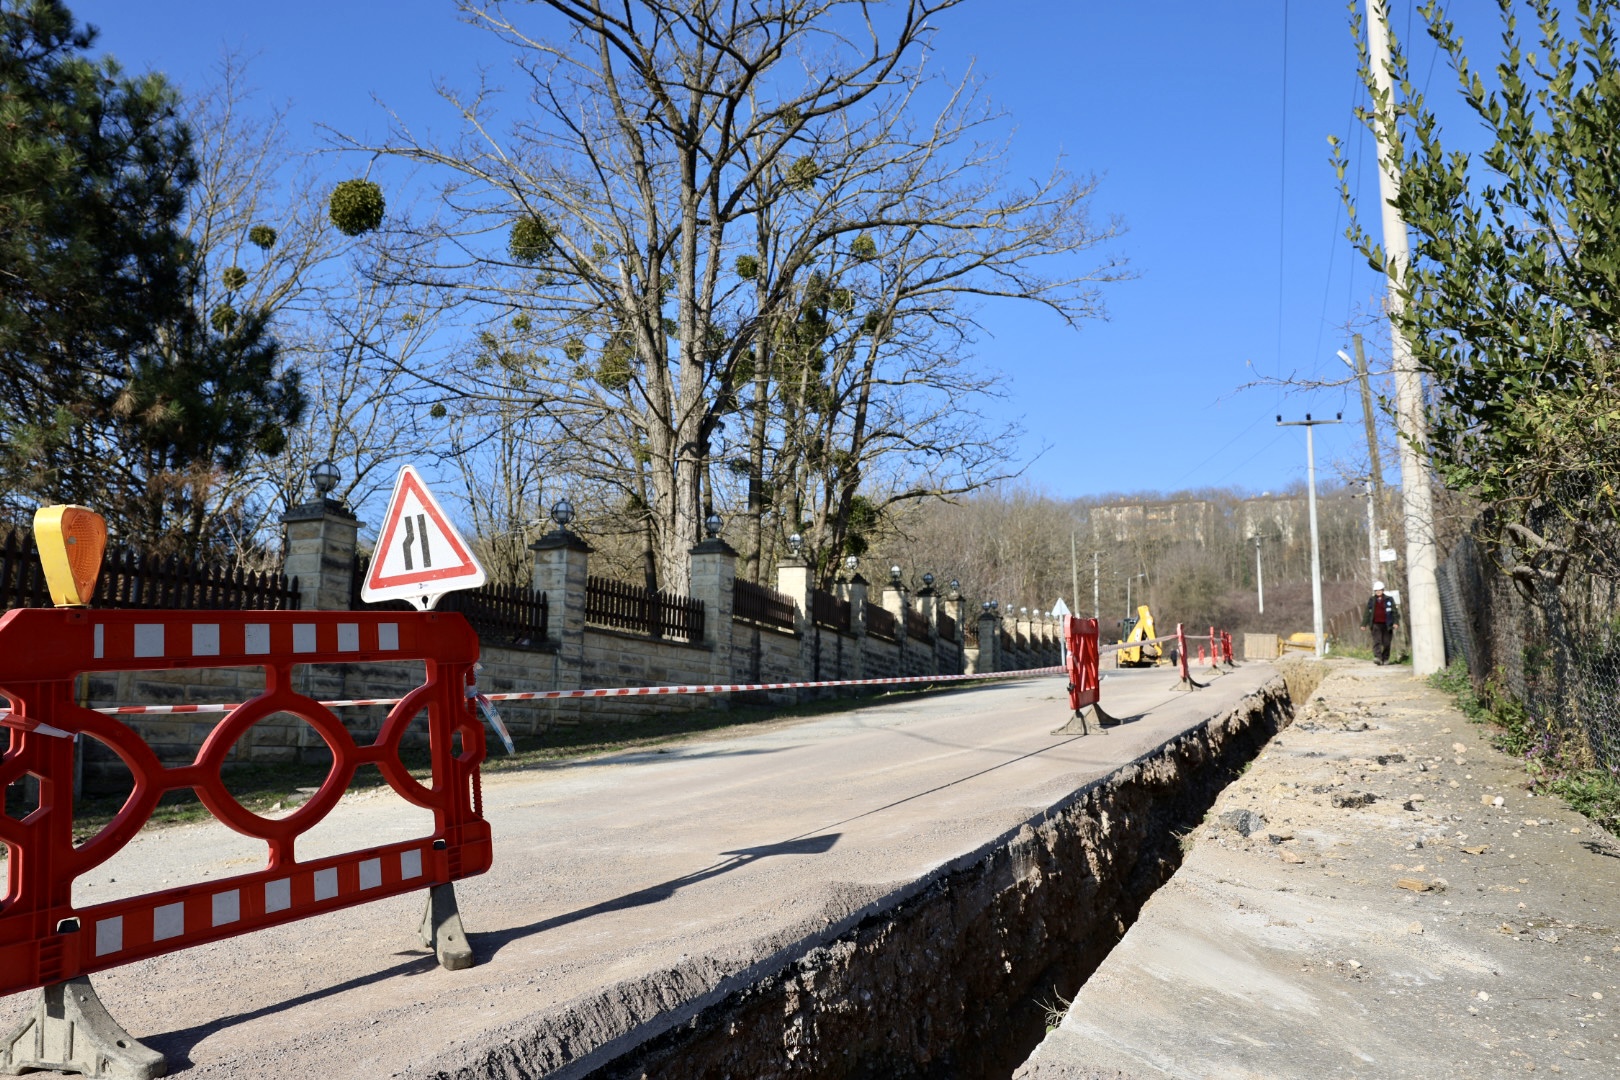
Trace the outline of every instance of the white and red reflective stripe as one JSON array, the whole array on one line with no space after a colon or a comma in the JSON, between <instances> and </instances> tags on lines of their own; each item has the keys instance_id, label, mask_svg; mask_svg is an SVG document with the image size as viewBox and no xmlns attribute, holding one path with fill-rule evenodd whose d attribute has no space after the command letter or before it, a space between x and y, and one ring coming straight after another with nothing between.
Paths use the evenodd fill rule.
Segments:
<instances>
[{"instance_id":1,"label":"white and red reflective stripe","mask_svg":"<svg viewBox=\"0 0 1620 1080\"><path fill-rule=\"evenodd\" d=\"M545 700L625 696L654 696L836 687L1019 678L1063 674L1066 669L1056 666L1007 672L955 675L928 675L888 678L802 682L736 684L700 684L498 693L479 695L490 701ZM91 710L106 715L161 715L229 712L240 707L242 703L209 703L199 704L101 707ZM317 703L328 708L395 705L403 698L324 700ZM10 719L10 711L0 710L0 724Z\"/></svg>"}]
</instances>

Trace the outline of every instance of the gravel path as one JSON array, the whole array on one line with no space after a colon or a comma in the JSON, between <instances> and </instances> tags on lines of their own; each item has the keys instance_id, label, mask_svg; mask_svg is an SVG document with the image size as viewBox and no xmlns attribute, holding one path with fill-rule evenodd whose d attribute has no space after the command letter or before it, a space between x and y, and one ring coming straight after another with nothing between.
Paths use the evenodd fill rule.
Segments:
<instances>
[{"instance_id":1,"label":"gravel path","mask_svg":"<svg viewBox=\"0 0 1620 1080\"><path fill-rule=\"evenodd\" d=\"M1620 842L1555 799L1528 796L1521 763L1490 748L1487 735L1404 668L1339 661L1293 724L1223 796L1193 837L1189 857L1074 1000L1062 1022L1018 1074L1020 1080L1064 1080L1239 1077L1496 1078L1535 1073L1587 1078L1620 1077Z\"/></svg>"}]
</instances>

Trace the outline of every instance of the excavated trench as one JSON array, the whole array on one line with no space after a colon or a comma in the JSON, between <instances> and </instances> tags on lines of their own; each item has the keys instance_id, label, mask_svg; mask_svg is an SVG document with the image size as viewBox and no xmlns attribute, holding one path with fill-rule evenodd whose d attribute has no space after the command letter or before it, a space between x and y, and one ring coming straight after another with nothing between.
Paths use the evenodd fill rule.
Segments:
<instances>
[{"instance_id":1,"label":"excavated trench","mask_svg":"<svg viewBox=\"0 0 1620 1080\"><path fill-rule=\"evenodd\" d=\"M1283 727L1322 677L1314 665L1295 663L1232 708L1124 768L1082 789L968 860L956 864L902 904L872 916L838 939L590 1073L601 1080L918 1078L945 1080L1004 1080L1028 1057L1045 1034L1047 1009L1072 997L1134 921L1142 905L1179 868L1181 837L1201 820L1218 795Z\"/></svg>"}]
</instances>

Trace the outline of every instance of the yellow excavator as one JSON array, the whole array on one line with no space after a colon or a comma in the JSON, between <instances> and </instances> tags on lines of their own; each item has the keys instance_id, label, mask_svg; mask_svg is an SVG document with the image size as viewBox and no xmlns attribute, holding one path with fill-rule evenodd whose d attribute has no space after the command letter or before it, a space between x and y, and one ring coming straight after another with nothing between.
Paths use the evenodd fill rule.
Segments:
<instances>
[{"instance_id":1,"label":"yellow excavator","mask_svg":"<svg viewBox=\"0 0 1620 1080\"><path fill-rule=\"evenodd\" d=\"M1128 646L1133 642L1143 642L1144 644L1119 649L1115 655L1118 667L1152 667L1159 663L1163 654L1158 645L1149 643L1156 636L1152 614L1147 605L1139 605L1135 618L1127 618L1122 623L1123 636L1119 643Z\"/></svg>"}]
</instances>

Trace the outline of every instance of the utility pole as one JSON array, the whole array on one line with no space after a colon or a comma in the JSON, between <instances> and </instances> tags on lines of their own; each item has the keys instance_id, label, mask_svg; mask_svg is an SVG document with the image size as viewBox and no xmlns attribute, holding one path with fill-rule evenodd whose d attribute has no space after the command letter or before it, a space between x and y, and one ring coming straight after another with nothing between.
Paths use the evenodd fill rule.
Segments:
<instances>
[{"instance_id":1,"label":"utility pole","mask_svg":"<svg viewBox=\"0 0 1620 1080\"><path fill-rule=\"evenodd\" d=\"M1071 529L1071 554L1072 596L1075 601L1074 607L1077 614L1079 610L1079 604L1076 538L1075 532Z\"/></svg>"},{"instance_id":2,"label":"utility pole","mask_svg":"<svg viewBox=\"0 0 1620 1080\"><path fill-rule=\"evenodd\" d=\"M1373 410L1362 336L1356 333L1353 338L1356 357L1354 361L1341 349L1336 354L1354 371L1360 386L1370 470L1366 483L1369 546L1371 551L1369 584L1381 577L1377 531L1378 508L1383 501L1382 466L1378 446L1375 415Z\"/></svg>"},{"instance_id":3,"label":"utility pole","mask_svg":"<svg viewBox=\"0 0 1620 1080\"><path fill-rule=\"evenodd\" d=\"M1367 523L1369 543L1369 559L1370 573L1369 584L1380 579L1380 569L1379 546L1376 528L1376 520L1373 501L1375 490L1372 481L1368 479L1365 494L1367 501Z\"/></svg>"},{"instance_id":4,"label":"utility pole","mask_svg":"<svg viewBox=\"0 0 1620 1080\"><path fill-rule=\"evenodd\" d=\"M1260 534L1256 533L1253 538L1256 554L1257 611L1262 615L1264 610L1263 595L1263 576L1261 556L1261 549L1262 539Z\"/></svg>"},{"instance_id":5,"label":"utility pole","mask_svg":"<svg viewBox=\"0 0 1620 1080\"><path fill-rule=\"evenodd\" d=\"M1360 333L1353 335L1354 361L1340 349L1337 354L1354 372L1358 380L1363 410L1363 417L1369 460L1370 477L1380 504L1383 498L1383 474L1376 428L1376 415L1373 408L1368 369L1365 356L1363 337Z\"/></svg>"},{"instance_id":6,"label":"utility pole","mask_svg":"<svg viewBox=\"0 0 1620 1080\"><path fill-rule=\"evenodd\" d=\"M1397 408L1398 448L1402 480L1402 505L1406 535L1408 592L1406 604L1415 675L1428 675L1444 665L1444 640L1437 580L1437 544L1434 534L1433 499L1425 453L1427 430L1421 376L1413 360L1411 347L1397 323L1404 306L1401 292L1405 271L1410 260L1406 226L1395 204L1399 188L1389 148L1395 129L1386 0L1366 0L1369 56L1376 91L1374 133L1378 146L1380 196L1391 324L1391 338Z\"/></svg>"},{"instance_id":7,"label":"utility pole","mask_svg":"<svg viewBox=\"0 0 1620 1080\"><path fill-rule=\"evenodd\" d=\"M1099 552L1093 550L1093 617L1100 619L1100 605L1098 560Z\"/></svg>"},{"instance_id":8,"label":"utility pole","mask_svg":"<svg viewBox=\"0 0 1620 1080\"><path fill-rule=\"evenodd\" d=\"M1311 540L1312 592L1313 600L1313 631L1316 658L1321 659L1324 654L1324 626L1315 477L1313 431L1314 426L1325 424L1337 424L1342 422L1342 414L1337 414L1333 420L1314 420L1308 412L1303 421L1285 422L1279 414L1276 418L1278 426L1305 426L1307 434L1308 512Z\"/></svg>"}]
</instances>

